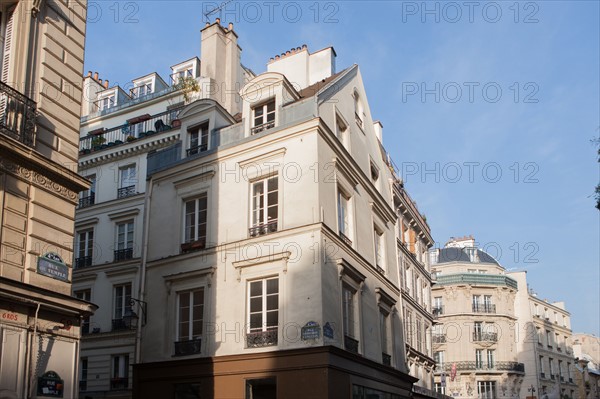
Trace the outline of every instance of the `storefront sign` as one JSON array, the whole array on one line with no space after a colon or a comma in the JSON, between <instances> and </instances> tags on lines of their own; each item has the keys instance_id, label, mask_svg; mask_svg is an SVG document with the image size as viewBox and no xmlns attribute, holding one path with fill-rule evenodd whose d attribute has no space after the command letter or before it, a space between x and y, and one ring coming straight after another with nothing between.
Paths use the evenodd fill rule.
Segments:
<instances>
[{"instance_id":1,"label":"storefront sign","mask_svg":"<svg viewBox=\"0 0 600 399\"><path fill-rule=\"evenodd\" d=\"M313 321L309 321L306 325L301 328L301 339L304 340L308 340L319 339L320 337L320 325L317 323Z\"/></svg>"},{"instance_id":2,"label":"storefront sign","mask_svg":"<svg viewBox=\"0 0 600 399\"><path fill-rule=\"evenodd\" d=\"M57 397L62 398L63 396L64 382L56 372L52 371L48 371L38 378L37 395L40 396L53 397Z\"/></svg>"},{"instance_id":3,"label":"storefront sign","mask_svg":"<svg viewBox=\"0 0 600 399\"><path fill-rule=\"evenodd\" d=\"M38 258L37 273L59 280L64 281L68 281L68 267L63 261L60 256L54 253L50 252Z\"/></svg>"}]
</instances>

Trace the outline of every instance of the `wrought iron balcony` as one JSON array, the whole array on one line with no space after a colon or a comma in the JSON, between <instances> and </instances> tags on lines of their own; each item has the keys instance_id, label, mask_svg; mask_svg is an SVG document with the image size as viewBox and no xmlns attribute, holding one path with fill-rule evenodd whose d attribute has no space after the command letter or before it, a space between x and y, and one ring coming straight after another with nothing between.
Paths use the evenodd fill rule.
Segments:
<instances>
[{"instance_id":1,"label":"wrought iron balcony","mask_svg":"<svg viewBox=\"0 0 600 399\"><path fill-rule=\"evenodd\" d=\"M496 275L473 273L457 273L453 274L439 275L437 278L437 284L442 285L450 285L467 284L477 286L485 285L498 286L505 286L510 288L517 289L518 287L517 281L505 275Z\"/></svg>"},{"instance_id":2,"label":"wrought iron balcony","mask_svg":"<svg viewBox=\"0 0 600 399\"><path fill-rule=\"evenodd\" d=\"M95 204L95 193L91 193L89 196L83 197L79 199L78 207L81 208L89 207L90 206Z\"/></svg>"},{"instance_id":3,"label":"wrought iron balcony","mask_svg":"<svg viewBox=\"0 0 600 399\"><path fill-rule=\"evenodd\" d=\"M264 224L260 224L249 228L249 235L252 237L263 235L277 231L277 220L275 220Z\"/></svg>"},{"instance_id":4,"label":"wrought iron balcony","mask_svg":"<svg viewBox=\"0 0 600 399\"><path fill-rule=\"evenodd\" d=\"M357 354L359 353L358 349L359 345L359 341L347 335L344 335L344 348L349 351Z\"/></svg>"},{"instance_id":5,"label":"wrought iron balcony","mask_svg":"<svg viewBox=\"0 0 600 399\"><path fill-rule=\"evenodd\" d=\"M180 247L182 253L190 252L195 251L201 250L206 248L206 237L204 237L197 240L188 242L182 243Z\"/></svg>"},{"instance_id":6,"label":"wrought iron balcony","mask_svg":"<svg viewBox=\"0 0 600 399\"><path fill-rule=\"evenodd\" d=\"M382 363L387 366L391 366L391 355L388 354L384 352L382 352Z\"/></svg>"},{"instance_id":7,"label":"wrought iron balcony","mask_svg":"<svg viewBox=\"0 0 600 399\"><path fill-rule=\"evenodd\" d=\"M135 189L135 185L130 185L132 186L123 187L118 189L117 196L118 199L129 197L137 194L137 193Z\"/></svg>"},{"instance_id":8,"label":"wrought iron balcony","mask_svg":"<svg viewBox=\"0 0 600 399\"><path fill-rule=\"evenodd\" d=\"M125 319L121 318L119 319L112 319L112 330L110 331L119 331L130 330L130 326L126 323Z\"/></svg>"},{"instance_id":9,"label":"wrought iron balcony","mask_svg":"<svg viewBox=\"0 0 600 399\"><path fill-rule=\"evenodd\" d=\"M498 361L491 364L474 361L458 361L456 362L445 362L442 368L436 369L436 373L446 372L447 373L451 371L451 368L455 366L457 371L475 371L479 370L496 371L509 371L525 373L525 368L523 363L508 361Z\"/></svg>"},{"instance_id":10,"label":"wrought iron balcony","mask_svg":"<svg viewBox=\"0 0 600 399\"><path fill-rule=\"evenodd\" d=\"M497 333L485 332L479 332L475 331L474 333L473 331L473 341L476 342L497 342L498 337Z\"/></svg>"},{"instance_id":11,"label":"wrought iron balcony","mask_svg":"<svg viewBox=\"0 0 600 399\"><path fill-rule=\"evenodd\" d=\"M79 269L82 268L92 266L92 257L91 255L89 256L79 257L75 259L75 269Z\"/></svg>"},{"instance_id":12,"label":"wrought iron balcony","mask_svg":"<svg viewBox=\"0 0 600 399\"><path fill-rule=\"evenodd\" d=\"M433 334L432 336L432 340L434 344L446 343L446 335L444 334Z\"/></svg>"},{"instance_id":13,"label":"wrought iron balcony","mask_svg":"<svg viewBox=\"0 0 600 399\"><path fill-rule=\"evenodd\" d=\"M199 154L199 153L207 151L208 147L207 148L207 144L203 144L193 147L190 148L186 150L186 154L188 157L192 155Z\"/></svg>"},{"instance_id":14,"label":"wrought iron balcony","mask_svg":"<svg viewBox=\"0 0 600 399\"><path fill-rule=\"evenodd\" d=\"M256 127L251 128L251 134L256 134L269 129L273 128L275 125L275 121L269 121L271 122L264 123L260 125L254 126Z\"/></svg>"},{"instance_id":15,"label":"wrought iron balcony","mask_svg":"<svg viewBox=\"0 0 600 399\"><path fill-rule=\"evenodd\" d=\"M117 390L128 389L129 384L128 383L128 378L126 377L118 377L116 378L111 378L111 381L110 386L111 390Z\"/></svg>"},{"instance_id":16,"label":"wrought iron balcony","mask_svg":"<svg viewBox=\"0 0 600 399\"><path fill-rule=\"evenodd\" d=\"M278 331L276 327L275 329L264 331L255 332L251 332L246 334L246 343L248 348L264 347L267 346L277 345L278 341Z\"/></svg>"},{"instance_id":17,"label":"wrought iron balcony","mask_svg":"<svg viewBox=\"0 0 600 399\"><path fill-rule=\"evenodd\" d=\"M475 313L496 313L496 305L494 304L473 304L472 307L472 311Z\"/></svg>"},{"instance_id":18,"label":"wrought iron balcony","mask_svg":"<svg viewBox=\"0 0 600 399\"><path fill-rule=\"evenodd\" d=\"M114 261L117 262L125 260L128 260L133 258L133 248L128 248L126 249L115 250L114 253Z\"/></svg>"},{"instance_id":19,"label":"wrought iron balcony","mask_svg":"<svg viewBox=\"0 0 600 399\"><path fill-rule=\"evenodd\" d=\"M197 338L195 339L175 342L175 356L183 356L197 354L201 353L201 338Z\"/></svg>"},{"instance_id":20,"label":"wrought iron balcony","mask_svg":"<svg viewBox=\"0 0 600 399\"><path fill-rule=\"evenodd\" d=\"M28 146L33 147L35 143L36 117L36 103L25 95L14 89L3 82L0 82L0 131L8 136L13 138Z\"/></svg>"},{"instance_id":21,"label":"wrought iron balcony","mask_svg":"<svg viewBox=\"0 0 600 399\"><path fill-rule=\"evenodd\" d=\"M444 314L444 307L442 306L437 306L432 308L432 314L434 317L435 318L439 317L439 316Z\"/></svg>"}]
</instances>

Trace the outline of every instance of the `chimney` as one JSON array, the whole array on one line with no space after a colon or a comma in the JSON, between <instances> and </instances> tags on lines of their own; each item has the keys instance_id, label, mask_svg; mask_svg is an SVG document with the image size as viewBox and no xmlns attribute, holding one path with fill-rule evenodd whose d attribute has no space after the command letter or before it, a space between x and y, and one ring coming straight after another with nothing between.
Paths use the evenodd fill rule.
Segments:
<instances>
[{"instance_id":1,"label":"chimney","mask_svg":"<svg viewBox=\"0 0 600 399\"><path fill-rule=\"evenodd\" d=\"M94 79L94 80L98 81L99 76L98 72L95 72L93 77Z\"/></svg>"},{"instance_id":2,"label":"chimney","mask_svg":"<svg viewBox=\"0 0 600 399\"><path fill-rule=\"evenodd\" d=\"M231 31L233 31L233 26L234 26L232 22L229 22L228 26L228 30Z\"/></svg>"},{"instance_id":3,"label":"chimney","mask_svg":"<svg viewBox=\"0 0 600 399\"><path fill-rule=\"evenodd\" d=\"M379 121L374 121L373 124L375 134L378 139L381 144L382 142L382 134L383 126L381 122Z\"/></svg>"},{"instance_id":4,"label":"chimney","mask_svg":"<svg viewBox=\"0 0 600 399\"><path fill-rule=\"evenodd\" d=\"M92 75L92 71L88 71L87 77L91 77Z\"/></svg>"},{"instance_id":5,"label":"chimney","mask_svg":"<svg viewBox=\"0 0 600 399\"><path fill-rule=\"evenodd\" d=\"M107 89L109 88L109 81L108 79L104 81L104 88Z\"/></svg>"}]
</instances>

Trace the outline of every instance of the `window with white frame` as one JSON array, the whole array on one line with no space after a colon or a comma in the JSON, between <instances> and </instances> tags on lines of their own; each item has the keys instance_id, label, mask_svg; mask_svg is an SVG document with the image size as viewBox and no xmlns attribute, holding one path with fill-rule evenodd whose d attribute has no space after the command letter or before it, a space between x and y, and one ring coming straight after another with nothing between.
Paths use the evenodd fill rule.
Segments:
<instances>
[{"instance_id":1,"label":"window with white frame","mask_svg":"<svg viewBox=\"0 0 600 399\"><path fill-rule=\"evenodd\" d=\"M345 242L350 245L352 244L351 237L352 237L351 228L351 213L350 206L351 200L349 195L348 195L338 186L337 198L338 214L338 230L340 235Z\"/></svg>"},{"instance_id":2,"label":"window with white frame","mask_svg":"<svg viewBox=\"0 0 600 399\"><path fill-rule=\"evenodd\" d=\"M436 368L440 370L443 370L444 366L444 360L445 352L443 351L437 351L435 352L434 353L434 359L436 364Z\"/></svg>"},{"instance_id":3,"label":"window with white frame","mask_svg":"<svg viewBox=\"0 0 600 399\"><path fill-rule=\"evenodd\" d=\"M495 399L496 397L496 382L494 381L477 381L478 394L478 398L481 399Z\"/></svg>"},{"instance_id":4,"label":"window with white frame","mask_svg":"<svg viewBox=\"0 0 600 399\"><path fill-rule=\"evenodd\" d=\"M539 356L539 359L540 373L543 375L541 376L545 376L545 365L544 358L543 356Z\"/></svg>"},{"instance_id":5,"label":"window with white frame","mask_svg":"<svg viewBox=\"0 0 600 399\"><path fill-rule=\"evenodd\" d=\"M373 227L374 242L375 260L376 266L379 270L383 270L385 266L385 255L384 240L384 236L383 231L376 226Z\"/></svg>"},{"instance_id":6,"label":"window with white frame","mask_svg":"<svg viewBox=\"0 0 600 399\"><path fill-rule=\"evenodd\" d=\"M551 331L546 330L546 336L547 346L551 348L553 346L552 339L552 335Z\"/></svg>"},{"instance_id":7,"label":"window with white frame","mask_svg":"<svg viewBox=\"0 0 600 399\"><path fill-rule=\"evenodd\" d=\"M275 98L254 107L252 111L253 113L253 123L251 133L254 134L258 133L264 130L269 129L275 126Z\"/></svg>"},{"instance_id":8,"label":"window with white frame","mask_svg":"<svg viewBox=\"0 0 600 399\"><path fill-rule=\"evenodd\" d=\"M129 355L117 355L112 357L111 387L112 390L127 389L129 386L128 376L129 376Z\"/></svg>"},{"instance_id":9,"label":"window with white frame","mask_svg":"<svg viewBox=\"0 0 600 399\"><path fill-rule=\"evenodd\" d=\"M94 233L94 229L86 229L88 230L77 231L77 256L75 260L75 268L87 267L92 265L93 257Z\"/></svg>"},{"instance_id":10,"label":"window with white frame","mask_svg":"<svg viewBox=\"0 0 600 399\"><path fill-rule=\"evenodd\" d=\"M133 258L134 223L132 219L127 221L124 221L117 224L116 229L117 230L116 237L115 254L114 252L115 261L119 261Z\"/></svg>"},{"instance_id":11,"label":"window with white frame","mask_svg":"<svg viewBox=\"0 0 600 399\"><path fill-rule=\"evenodd\" d=\"M344 340L344 345L345 349L353 352L358 353L358 345L359 341L357 340L358 336L357 331L357 307L356 300L357 292L353 287L345 283L342 286L342 308Z\"/></svg>"},{"instance_id":12,"label":"window with white frame","mask_svg":"<svg viewBox=\"0 0 600 399\"><path fill-rule=\"evenodd\" d=\"M494 369L495 365L495 351L490 349L488 349L487 352L487 368L490 369Z\"/></svg>"},{"instance_id":13,"label":"window with white frame","mask_svg":"<svg viewBox=\"0 0 600 399\"><path fill-rule=\"evenodd\" d=\"M277 340L279 317L279 277L271 277L258 280L248 281L248 305L247 313L248 317L247 344L248 347L255 347L273 345L277 345Z\"/></svg>"},{"instance_id":14,"label":"window with white frame","mask_svg":"<svg viewBox=\"0 0 600 399\"><path fill-rule=\"evenodd\" d=\"M208 121L199 125L192 127L188 129L188 145L187 154L188 156L197 154L208 150L209 126Z\"/></svg>"},{"instance_id":15,"label":"window with white frame","mask_svg":"<svg viewBox=\"0 0 600 399\"><path fill-rule=\"evenodd\" d=\"M132 326L128 326L123 316L131 314L132 310L131 305L131 297L132 287L130 283L115 285L113 288L113 314L112 331L128 330Z\"/></svg>"},{"instance_id":16,"label":"window with white frame","mask_svg":"<svg viewBox=\"0 0 600 399\"><path fill-rule=\"evenodd\" d=\"M446 393L445 381L444 383L440 382L436 382L435 385L435 392L445 395ZM445 375L444 377L441 378L445 378Z\"/></svg>"},{"instance_id":17,"label":"window with white frame","mask_svg":"<svg viewBox=\"0 0 600 399\"><path fill-rule=\"evenodd\" d=\"M553 358L549 358L549 370L550 376L553 380L554 376L554 360Z\"/></svg>"},{"instance_id":18,"label":"window with white frame","mask_svg":"<svg viewBox=\"0 0 600 399\"><path fill-rule=\"evenodd\" d=\"M475 353L476 363L476 369L482 369L483 367L483 350L480 349L476 349Z\"/></svg>"},{"instance_id":19,"label":"window with white frame","mask_svg":"<svg viewBox=\"0 0 600 399\"><path fill-rule=\"evenodd\" d=\"M389 337L388 339L389 331L389 312L381 307L379 309L380 333L381 345L382 349L382 353L389 356L391 352L389 345ZM384 363L386 363L386 356L384 356ZM389 366L389 358L387 363Z\"/></svg>"},{"instance_id":20,"label":"window with white frame","mask_svg":"<svg viewBox=\"0 0 600 399\"><path fill-rule=\"evenodd\" d=\"M115 94L111 94L111 95L102 96L97 102L99 110L101 111L106 110L113 107L115 104Z\"/></svg>"},{"instance_id":21,"label":"window with white frame","mask_svg":"<svg viewBox=\"0 0 600 399\"><path fill-rule=\"evenodd\" d=\"M250 236L255 236L277 231L278 225L278 196L279 194L278 179L277 175L251 183L251 187L252 203Z\"/></svg>"},{"instance_id":22,"label":"window with white frame","mask_svg":"<svg viewBox=\"0 0 600 399\"><path fill-rule=\"evenodd\" d=\"M412 319L412 311L405 309L405 334L407 343L411 346L413 346L413 335L414 327Z\"/></svg>"},{"instance_id":23,"label":"window with white frame","mask_svg":"<svg viewBox=\"0 0 600 399\"><path fill-rule=\"evenodd\" d=\"M185 209L184 242L187 243L198 242L199 244L198 248L203 248L206 246L207 226L207 218L208 214L207 209L207 194L203 193L197 198L186 201L184 208Z\"/></svg>"},{"instance_id":24,"label":"window with white frame","mask_svg":"<svg viewBox=\"0 0 600 399\"><path fill-rule=\"evenodd\" d=\"M200 353L201 349L201 340L203 332L204 300L204 287L177 293L177 341L175 344L175 355L184 355Z\"/></svg>"},{"instance_id":25,"label":"window with white frame","mask_svg":"<svg viewBox=\"0 0 600 399\"><path fill-rule=\"evenodd\" d=\"M348 148L349 141L348 132L348 128L346 124L339 115L336 115L335 130L336 135L338 139L342 144L345 148Z\"/></svg>"},{"instance_id":26,"label":"window with white frame","mask_svg":"<svg viewBox=\"0 0 600 399\"><path fill-rule=\"evenodd\" d=\"M96 182L96 176L97 175L93 174L85 177L86 179L90 181L90 188L81 192L79 196L79 205L78 203L79 208L90 206L95 204Z\"/></svg>"},{"instance_id":27,"label":"window with white frame","mask_svg":"<svg viewBox=\"0 0 600 399\"><path fill-rule=\"evenodd\" d=\"M355 90L353 95L354 99L355 119L358 126L362 129L363 129L364 125L363 126L364 110L362 102L357 90Z\"/></svg>"},{"instance_id":28,"label":"window with white frame","mask_svg":"<svg viewBox=\"0 0 600 399\"><path fill-rule=\"evenodd\" d=\"M91 300L91 289L84 289L82 290L78 290L74 291L74 296L79 299L82 300L90 302ZM81 327L81 333L84 334L88 334L90 329L90 317L89 315L82 318Z\"/></svg>"},{"instance_id":29,"label":"window with white frame","mask_svg":"<svg viewBox=\"0 0 600 399\"><path fill-rule=\"evenodd\" d=\"M142 82L137 85L132 89L131 90L131 94L133 98L139 98L144 96L153 92L153 85L151 81L145 81L147 82Z\"/></svg>"},{"instance_id":30,"label":"window with white frame","mask_svg":"<svg viewBox=\"0 0 600 399\"><path fill-rule=\"evenodd\" d=\"M137 194L135 189L137 181L136 172L136 164L132 164L119 168L119 186L117 194L117 198L125 198Z\"/></svg>"},{"instance_id":31,"label":"window with white frame","mask_svg":"<svg viewBox=\"0 0 600 399\"><path fill-rule=\"evenodd\" d=\"M417 349L419 352L423 352L423 335L424 337L423 330L423 322L421 318L420 317L416 317L416 337Z\"/></svg>"},{"instance_id":32,"label":"window with white frame","mask_svg":"<svg viewBox=\"0 0 600 399\"><path fill-rule=\"evenodd\" d=\"M433 300L433 307L432 312L434 316L438 316L443 314L443 297L439 296L441 297L434 297Z\"/></svg>"}]
</instances>

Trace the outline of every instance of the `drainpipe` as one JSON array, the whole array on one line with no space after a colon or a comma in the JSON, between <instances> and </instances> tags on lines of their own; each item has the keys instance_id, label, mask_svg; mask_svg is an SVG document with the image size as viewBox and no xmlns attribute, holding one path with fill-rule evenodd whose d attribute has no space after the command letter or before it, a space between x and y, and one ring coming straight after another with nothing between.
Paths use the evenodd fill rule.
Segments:
<instances>
[{"instance_id":1,"label":"drainpipe","mask_svg":"<svg viewBox=\"0 0 600 399\"><path fill-rule=\"evenodd\" d=\"M150 204L153 187L153 180L149 178L144 203L143 235L142 242L142 246L141 267L139 281L139 290L138 297L141 301L145 300L146 265L147 261L149 226ZM143 321L137 324L136 338L135 359L136 364L140 362L141 358L141 349L142 327ZM146 304L145 312L147 317L148 308Z\"/></svg>"},{"instance_id":2,"label":"drainpipe","mask_svg":"<svg viewBox=\"0 0 600 399\"><path fill-rule=\"evenodd\" d=\"M29 356L29 375L27 379L28 386L25 388L28 393L28 398L32 398L33 394L33 380L35 377L35 370L37 367L37 360L34 364L33 354L38 352L35 349L36 338L37 334L38 315L41 305L38 301L35 314L33 335L31 339L31 344Z\"/></svg>"}]
</instances>

